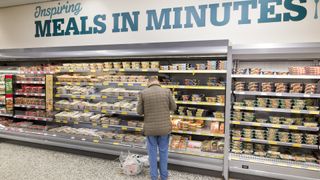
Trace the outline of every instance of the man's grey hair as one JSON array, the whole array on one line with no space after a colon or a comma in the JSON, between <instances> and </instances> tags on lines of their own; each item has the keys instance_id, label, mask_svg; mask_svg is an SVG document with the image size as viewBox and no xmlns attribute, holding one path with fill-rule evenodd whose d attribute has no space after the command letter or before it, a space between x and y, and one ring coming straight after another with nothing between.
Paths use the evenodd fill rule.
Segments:
<instances>
[{"instance_id":1,"label":"man's grey hair","mask_svg":"<svg viewBox=\"0 0 320 180\"><path fill-rule=\"evenodd\" d=\"M159 81L157 76L151 76L150 78L149 76L148 82L150 83L155 82L159 82Z\"/></svg>"}]
</instances>

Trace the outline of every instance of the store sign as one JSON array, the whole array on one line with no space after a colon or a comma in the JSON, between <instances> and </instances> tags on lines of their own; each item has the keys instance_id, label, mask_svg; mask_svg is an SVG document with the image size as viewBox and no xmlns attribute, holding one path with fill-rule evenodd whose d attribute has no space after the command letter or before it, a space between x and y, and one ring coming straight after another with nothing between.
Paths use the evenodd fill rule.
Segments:
<instances>
[{"instance_id":1,"label":"store sign","mask_svg":"<svg viewBox=\"0 0 320 180\"><path fill-rule=\"evenodd\" d=\"M92 17L84 16L80 15L83 8L82 3L75 3L69 4L69 2L59 3L55 6L46 8L40 5L35 8L34 16L36 19L40 17L48 17L43 21L39 20L35 21L35 37L67 36L74 35L101 34L106 33L108 24L114 33L133 31L139 31L139 21L145 20L147 25L145 28L146 31L151 31L165 29L199 28L209 26L213 28L216 26L226 26L230 21L231 14L235 11L240 11L241 15L237 18L238 20L237 25L250 25L253 20L249 16L251 10L259 8L260 12L259 18L254 20L258 23L271 23L297 21L301 21L305 19L307 14L307 10L305 6L307 0L299 0L297 3L292 0L259 0L248 0L244 1L240 1L206 4L202 4L198 6L192 6L165 8L158 10L147 10L143 20L140 15L143 12L137 11L129 12L113 13L109 21L106 14L98 14ZM286 10L281 13L275 12L276 6L283 6ZM53 18L57 15L65 14L73 17L63 18ZM222 18L218 19L218 12L224 12ZM95 26L88 26L87 21L92 21ZM114 22L110 25L107 22ZM122 24L119 24L120 20L122 20ZM209 20L207 17L209 13ZM182 20L183 16L186 18Z\"/></svg>"},{"instance_id":2,"label":"store sign","mask_svg":"<svg viewBox=\"0 0 320 180\"><path fill-rule=\"evenodd\" d=\"M0 48L16 48L86 45L118 44L156 42L228 39L234 44L279 43L320 42L320 19L318 19L318 5L316 0L215 0L129 0L115 1L93 0L72 0L68 1L58 1L8 8L0 10ZM14 17L16 23L9 21L9 17Z\"/></svg>"}]
</instances>

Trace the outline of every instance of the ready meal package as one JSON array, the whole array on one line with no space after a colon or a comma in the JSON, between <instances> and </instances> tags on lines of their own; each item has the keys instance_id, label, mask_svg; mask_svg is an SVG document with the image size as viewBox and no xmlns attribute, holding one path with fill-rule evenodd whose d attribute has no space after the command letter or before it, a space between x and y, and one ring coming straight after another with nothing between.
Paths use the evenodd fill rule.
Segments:
<instances>
[{"instance_id":1,"label":"ready meal package","mask_svg":"<svg viewBox=\"0 0 320 180\"><path fill-rule=\"evenodd\" d=\"M51 75L46 75L46 110L47 112L51 112L53 109L53 76Z\"/></svg>"}]
</instances>

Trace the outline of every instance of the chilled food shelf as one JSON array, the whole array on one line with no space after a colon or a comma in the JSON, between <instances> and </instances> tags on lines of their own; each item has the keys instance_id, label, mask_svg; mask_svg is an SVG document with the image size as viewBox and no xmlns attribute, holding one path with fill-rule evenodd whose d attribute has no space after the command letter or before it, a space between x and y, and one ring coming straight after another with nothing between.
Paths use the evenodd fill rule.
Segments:
<instances>
[{"instance_id":1,"label":"chilled food shelf","mask_svg":"<svg viewBox=\"0 0 320 180\"><path fill-rule=\"evenodd\" d=\"M27 105L19 104L15 104L14 107L28 108L37 109L45 109L45 106L37 105Z\"/></svg>"},{"instance_id":2,"label":"chilled food shelf","mask_svg":"<svg viewBox=\"0 0 320 180\"><path fill-rule=\"evenodd\" d=\"M231 160L240 161L245 161L255 163L259 163L268 165L272 165L286 167L294 168L299 169L304 169L314 171L318 171L320 174L320 165L315 163L305 162L295 162L287 160L278 159L262 157L255 156L251 155L239 154L231 153Z\"/></svg>"},{"instance_id":3,"label":"chilled food shelf","mask_svg":"<svg viewBox=\"0 0 320 180\"><path fill-rule=\"evenodd\" d=\"M59 69L61 70L56 70L56 73L101 73L104 71L100 70L79 70L75 69L77 70L71 69Z\"/></svg>"},{"instance_id":4,"label":"chilled food shelf","mask_svg":"<svg viewBox=\"0 0 320 180\"><path fill-rule=\"evenodd\" d=\"M3 138L21 141L40 144L74 149L79 150L79 149L86 150L90 152L104 153L105 154L120 155L121 152L125 152L129 151L133 153L142 154L147 154L145 146L130 144L126 144L119 142L114 141L114 142L109 141L105 141L97 139L93 139L79 138L71 136L60 136L59 134L43 133L38 133L26 132L22 130L18 132L5 129L0 129L0 137ZM222 171L222 167L223 163L222 159L218 158L214 159L200 156L191 156L186 154L180 153L169 153L169 163L174 164L200 168L212 170ZM191 165L190 162L195 162Z\"/></svg>"},{"instance_id":5,"label":"chilled food shelf","mask_svg":"<svg viewBox=\"0 0 320 180\"><path fill-rule=\"evenodd\" d=\"M14 118L21 119L31 120L44 121L52 121L53 119L52 118L40 117L29 116L21 115L15 115Z\"/></svg>"},{"instance_id":6,"label":"chilled food shelf","mask_svg":"<svg viewBox=\"0 0 320 180\"><path fill-rule=\"evenodd\" d=\"M197 156L209 158L219 159L223 159L224 155L222 154L217 153L201 152L203 151L199 152L186 151L178 150L169 150L170 153L172 153L184 154L188 155Z\"/></svg>"},{"instance_id":7,"label":"chilled food shelf","mask_svg":"<svg viewBox=\"0 0 320 180\"><path fill-rule=\"evenodd\" d=\"M104 71L109 71L124 72L159 72L159 69L155 69L149 68L151 69L104 69Z\"/></svg>"},{"instance_id":8,"label":"chilled food shelf","mask_svg":"<svg viewBox=\"0 0 320 180\"><path fill-rule=\"evenodd\" d=\"M285 129L296 130L307 131L311 131L315 132L319 131L319 127L308 127L304 126L290 125L274 124L268 123L248 122L242 121L231 121L231 124L238 125L247 126L264 127L272 128Z\"/></svg>"},{"instance_id":9,"label":"chilled food shelf","mask_svg":"<svg viewBox=\"0 0 320 180\"><path fill-rule=\"evenodd\" d=\"M299 169L304 170L308 170L313 171L319 173L320 171L320 165L314 164L316 163L300 162L295 162L284 160L278 159L274 159L262 157L252 156L253 155L236 154L232 153L231 156L231 160L233 161L237 161L250 162L256 164L262 164L270 166L279 166L278 168L282 167L293 168L290 170L297 170Z\"/></svg>"},{"instance_id":10,"label":"chilled food shelf","mask_svg":"<svg viewBox=\"0 0 320 180\"><path fill-rule=\"evenodd\" d=\"M107 99L113 99L113 100L115 99L120 100L129 99L134 100L132 99L137 99L136 97L132 97L118 96L112 96L96 95L80 95L64 94L56 94L55 97L59 98L63 98L80 99L90 99L94 100L94 99L98 100Z\"/></svg>"},{"instance_id":11,"label":"chilled food shelf","mask_svg":"<svg viewBox=\"0 0 320 180\"><path fill-rule=\"evenodd\" d=\"M314 111L302 110L288 109L272 108L255 107L249 107L237 106L233 106L234 109L239 110L257 111L274 112L286 113L299 114L306 114L315 115L319 115L319 111Z\"/></svg>"},{"instance_id":12,"label":"chilled food shelf","mask_svg":"<svg viewBox=\"0 0 320 180\"><path fill-rule=\"evenodd\" d=\"M24 93L16 92L15 95L31 96L40 97L45 97L45 93Z\"/></svg>"},{"instance_id":13,"label":"chilled food shelf","mask_svg":"<svg viewBox=\"0 0 320 180\"><path fill-rule=\"evenodd\" d=\"M79 136L68 134L47 132L47 131L40 132L36 131L36 132L26 129L22 129L20 128L16 130L12 130L12 128L6 128L4 129L0 129L0 132L4 132L12 134L15 134L23 136L30 135L35 135L40 138L45 139L57 140L59 139L63 141L76 142L85 142L97 144L107 144L119 146L128 147L133 147L138 148L145 149L145 145L141 144L129 144L113 140L114 141L107 139L102 139L97 137L83 136Z\"/></svg>"},{"instance_id":14,"label":"chilled food shelf","mask_svg":"<svg viewBox=\"0 0 320 180\"><path fill-rule=\"evenodd\" d=\"M54 84L59 85L65 85L82 86L100 86L123 87L141 87L145 88L147 85L147 83L141 82L105 82L101 83L87 82L57 82Z\"/></svg>"},{"instance_id":15,"label":"chilled food shelf","mask_svg":"<svg viewBox=\"0 0 320 180\"><path fill-rule=\"evenodd\" d=\"M186 101L176 101L176 104L183 104L192 105L196 105L211 106L224 106L224 104L220 103L206 102L200 102Z\"/></svg>"},{"instance_id":16,"label":"chilled food shelf","mask_svg":"<svg viewBox=\"0 0 320 180\"><path fill-rule=\"evenodd\" d=\"M101 126L104 128L112 128L125 131L132 131L141 132L143 129L144 128L134 127L120 125L116 125L102 124Z\"/></svg>"},{"instance_id":17,"label":"chilled food shelf","mask_svg":"<svg viewBox=\"0 0 320 180\"><path fill-rule=\"evenodd\" d=\"M262 92L246 91L234 91L234 94L240 95L257 96L268 96L285 97L292 97L309 98L320 98L320 94L312 94L296 93L284 93L268 92Z\"/></svg>"},{"instance_id":18,"label":"chilled food shelf","mask_svg":"<svg viewBox=\"0 0 320 180\"><path fill-rule=\"evenodd\" d=\"M75 111L90 112L99 113L110 114L110 115L114 114L123 115L134 116L143 117L135 112L123 111L107 110L103 110L99 111L95 110L86 110L88 109L82 110L78 109L62 108L57 108L56 106L55 110L60 111Z\"/></svg>"},{"instance_id":19,"label":"chilled food shelf","mask_svg":"<svg viewBox=\"0 0 320 180\"><path fill-rule=\"evenodd\" d=\"M55 82L56 85L63 85L78 86L102 86L102 83L85 82L84 82Z\"/></svg>"},{"instance_id":20,"label":"chilled food shelf","mask_svg":"<svg viewBox=\"0 0 320 180\"><path fill-rule=\"evenodd\" d=\"M202 117L188 116L187 116L171 115L172 118L189 119L187 120L198 120L211 121L224 122L224 119L222 118L206 117Z\"/></svg>"},{"instance_id":21,"label":"chilled food shelf","mask_svg":"<svg viewBox=\"0 0 320 180\"><path fill-rule=\"evenodd\" d=\"M306 79L310 80L311 79L316 80L320 79L320 76L312 75L241 75L235 74L237 75L232 75L232 78L246 78L263 79Z\"/></svg>"},{"instance_id":22,"label":"chilled food shelf","mask_svg":"<svg viewBox=\"0 0 320 180\"><path fill-rule=\"evenodd\" d=\"M225 74L228 72L225 70L160 70L159 73L171 73L186 74Z\"/></svg>"},{"instance_id":23,"label":"chilled food shelf","mask_svg":"<svg viewBox=\"0 0 320 180\"><path fill-rule=\"evenodd\" d=\"M91 128L98 128L96 127L104 128L108 129L109 128L120 130L127 131L133 131L140 132L144 129L143 128L127 126L123 125L114 125L106 124L102 124L95 122L86 122L76 121L60 120L55 119L54 122L58 123L67 124L69 123L77 125L80 124L89 124L93 127Z\"/></svg>"},{"instance_id":24,"label":"chilled food shelf","mask_svg":"<svg viewBox=\"0 0 320 180\"><path fill-rule=\"evenodd\" d=\"M42 75L51 74L55 74L55 72L53 71L19 71L18 74L23 74L30 75L28 74L33 75Z\"/></svg>"},{"instance_id":25,"label":"chilled food shelf","mask_svg":"<svg viewBox=\"0 0 320 180\"><path fill-rule=\"evenodd\" d=\"M101 127L104 128L110 128L119 130L128 131L132 131L141 132L143 129L144 128L134 127L120 125L116 125L102 124Z\"/></svg>"},{"instance_id":26,"label":"chilled food shelf","mask_svg":"<svg viewBox=\"0 0 320 180\"><path fill-rule=\"evenodd\" d=\"M225 87L223 86L191 86L175 85L162 85L163 88L174 89L187 89L202 90L225 90Z\"/></svg>"},{"instance_id":27,"label":"chilled food shelf","mask_svg":"<svg viewBox=\"0 0 320 180\"><path fill-rule=\"evenodd\" d=\"M16 81L17 84L45 84L45 81Z\"/></svg>"},{"instance_id":28,"label":"chilled food shelf","mask_svg":"<svg viewBox=\"0 0 320 180\"><path fill-rule=\"evenodd\" d=\"M136 116L143 117L135 112L125 111L121 111L107 110L101 110L101 113L108 114L112 114L110 115L114 114L125 115L132 116Z\"/></svg>"},{"instance_id":29,"label":"chilled food shelf","mask_svg":"<svg viewBox=\"0 0 320 180\"><path fill-rule=\"evenodd\" d=\"M80 95L64 94L56 94L55 97L60 98L64 98L79 99L97 99L101 100L101 95Z\"/></svg>"},{"instance_id":30,"label":"chilled food shelf","mask_svg":"<svg viewBox=\"0 0 320 180\"><path fill-rule=\"evenodd\" d=\"M295 143L288 143L277 141L262 140L258 139L248 138L236 137L232 137L232 140L246 142L258 143L263 144L275 145L282 146L295 147L299 148L314 149L318 150L319 148L319 146L317 145L299 144Z\"/></svg>"},{"instance_id":31,"label":"chilled food shelf","mask_svg":"<svg viewBox=\"0 0 320 180\"><path fill-rule=\"evenodd\" d=\"M178 130L172 130L172 133L184 134L197 135L203 136L218 137L224 137L224 134L211 133L210 131L206 130L189 131Z\"/></svg>"},{"instance_id":32,"label":"chilled food shelf","mask_svg":"<svg viewBox=\"0 0 320 180\"><path fill-rule=\"evenodd\" d=\"M10 114L0 113L0 117L13 117L13 114Z\"/></svg>"},{"instance_id":33,"label":"chilled food shelf","mask_svg":"<svg viewBox=\"0 0 320 180\"><path fill-rule=\"evenodd\" d=\"M2 69L1 71L0 69L0 74L18 74L18 71L16 70L8 70Z\"/></svg>"},{"instance_id":34,"label":"chilled food shelf","mask_svg":"<svg viewBox=\"0 0 320 180\"><path fill-rule=\"evenodd\" d=\"M81 69L83 70L77 69L62 69L60 70L55 71L58 73L94 73L111 72L156 72L154 73L159 72L159 69L106 69L100 70L102 69L96 70L92 70L94 69L88 70L90 69L85 70Z\"/></svg>"},{"instance_id":35,"label":"chilled food shelf","mask_svg":"<svg viewBox=\"0 0 320 180\"><path fill-rule=\"evenodd\" d=\"M103 85L106 86L112 86L127 87L147 87L147 83L143 82L103 82Z\"/></svg>"}]
</instances>

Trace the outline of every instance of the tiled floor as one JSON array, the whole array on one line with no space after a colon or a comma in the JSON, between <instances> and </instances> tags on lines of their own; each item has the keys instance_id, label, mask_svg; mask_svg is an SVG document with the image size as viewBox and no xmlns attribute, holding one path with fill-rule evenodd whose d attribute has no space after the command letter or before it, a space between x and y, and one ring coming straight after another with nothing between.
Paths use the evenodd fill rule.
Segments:
<instances>
[{"instance_id":1,"label":"tiled floor","mask_svg":"<svg viewBox=\"0 0 320 180\"><path fill-rule=\"evenodd\" d=\"M139 176L133 177L129 177L122 174L119 168L119 164L117 160L112 161L108 160L60 152L53 151L28 147L5 143L0 143L0 180L132 180L145 180L149 179L147 170ZM170 180L214 180L219 178L217 178L175 171L170 171Z\"/></svg>"}]
</instances>

